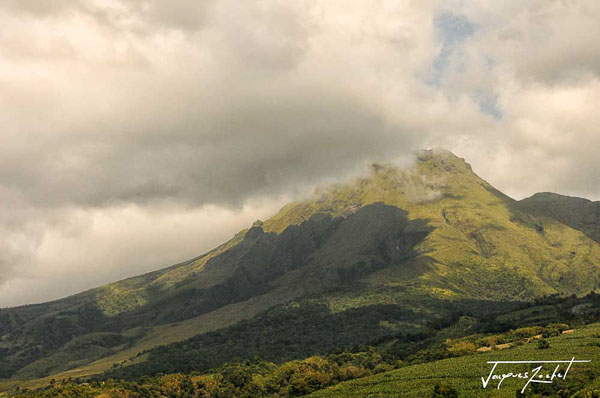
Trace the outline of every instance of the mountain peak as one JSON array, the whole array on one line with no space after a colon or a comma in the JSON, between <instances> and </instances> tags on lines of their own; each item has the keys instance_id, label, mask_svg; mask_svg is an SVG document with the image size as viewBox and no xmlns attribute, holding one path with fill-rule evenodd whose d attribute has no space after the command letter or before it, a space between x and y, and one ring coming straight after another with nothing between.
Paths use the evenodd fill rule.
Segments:
<instances>
[{"instance_id":1,"label":"mountain peak","mask_svg":"<svg viewBox=\"0 0 600 398\"><path fill-rule=\"evenodd\" d=\"M464 158L460 158L450 151L442 148L435 148L431 149L418 151L416 155L417 162L420 163L443 167L447 171L451 171L456 168L472 171L470 164L466 162Z\"/></svg>"},{"instance_id":2,"label":"mountain peak","mask_svg":"<svg viewBox=\"0 0 600 398\"><path fill-rule=\"evenodd\" d=\"M342 183L316 188L314 197L304 201L287 204L278 214L264 222L265 232L282 232L288 225L297 225L316 213L326 213L335 217L346 216L371 203L382 202L408 211L423 204L437 202L444 197L473 197L478 196L480 201L496 201L498 196L490 185L475 174L468 163L448 150L436 149L422 150L415 154L415 161L410 167L404 167L391 163L371 163L369 175Z\"/></svg>"}]
</instances>

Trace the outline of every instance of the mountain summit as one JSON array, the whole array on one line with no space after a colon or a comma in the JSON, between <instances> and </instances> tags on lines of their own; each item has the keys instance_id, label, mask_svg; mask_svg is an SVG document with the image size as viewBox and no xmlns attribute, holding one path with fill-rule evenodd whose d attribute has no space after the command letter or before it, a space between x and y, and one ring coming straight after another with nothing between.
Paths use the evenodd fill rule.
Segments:
<instances>
[{"instance_id":1,"label":"mountain summit","mask_svg":"<svg viewBox=\"0 0 600 398\"><path fill-rule=\"evenodd\" d=\"M600 250L598 224L584 221L599 207L585 200L541 194L517 203L476 175L464 160L444 150L421 151L410 169L373 163L369 176L317 190L313 199L289 204L268 220L256 223L214 250L181 264L111 284L54 302L0 310L0 377L18 379L50 376L78 376L104 372L117 364L122 374L136 375L214 367L234 358L251 358L255 355L277 362L330 351L341 346L365 344L388 335L416 335L456 320L457 314L482 315L501 307L551 294L584 295L600 285ZM243 347L231 343L232 339L245 342Z\"/></svg>"}]
</instances>

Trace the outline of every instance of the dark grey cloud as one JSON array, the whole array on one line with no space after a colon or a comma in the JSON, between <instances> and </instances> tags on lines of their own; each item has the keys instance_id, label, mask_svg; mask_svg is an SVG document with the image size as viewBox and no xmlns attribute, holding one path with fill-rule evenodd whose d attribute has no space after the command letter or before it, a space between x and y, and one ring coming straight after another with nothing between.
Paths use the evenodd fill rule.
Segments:
<instances>
[{"instance_id":1,"label":"dark grey cloud","mask_svg":"<svg viewBox=\"0 0 600 398\"><path fill-rule=\"evenodd\" d=\"M158 130L137 131L126 139L100 136L88 137L85 141L55 142L41 148L28 148L3 159L0 180L9 183L37 206L58 206L67 204L81 206L107 206L129 202L144 203L168 198L194 204L218 203L236 205L252 195L279 194L287 192L295 186L314 182L314 178L337 176L370 158L397 156L397 148L413 148L417 141L401 129L388 126L379 114L364 108L359 101L332 95L324 91L313 98L305 97L297 91L298 98L281 98L280 103L270 103L262 98L231 98L228 104L236 109L234 114L203 115L203 120L187 120L188 124L171 133L168 126L157 126Z\"/></svg>"}]
</instances>

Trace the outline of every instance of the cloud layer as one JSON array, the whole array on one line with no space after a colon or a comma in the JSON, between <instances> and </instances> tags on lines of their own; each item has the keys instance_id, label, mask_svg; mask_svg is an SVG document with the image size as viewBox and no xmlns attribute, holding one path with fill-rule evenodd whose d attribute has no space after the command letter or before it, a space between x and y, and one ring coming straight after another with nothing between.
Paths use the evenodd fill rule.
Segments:
<instances>
[{"instance_id":1,"label":"cloud layer","mask_svg":"<svg viewBox=\"0 0 600 398\"><path fill-rule=\"evenodd\" d=\"M179 261L207 250L257 218L265 218L286 200L324 181L335 180L360 171L366 162L404 159L415 149L441 145L468 159L480 175L515 198L548 190L600 199L600 175L595 148L599 148L600 55L600 3L590 0L476 1L254 1L63 0L51 2L16 0L0 4L0 199L4 205L0 217L0 306L46 300Z\"/></svg>"}]
</instances>

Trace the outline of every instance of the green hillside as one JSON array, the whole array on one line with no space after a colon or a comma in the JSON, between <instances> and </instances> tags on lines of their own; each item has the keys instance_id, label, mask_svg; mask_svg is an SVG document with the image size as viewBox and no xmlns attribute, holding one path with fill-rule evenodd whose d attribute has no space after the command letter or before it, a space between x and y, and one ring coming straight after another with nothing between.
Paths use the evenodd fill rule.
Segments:
<instances>
[{"instance_id":1,"label":"green hillside","mask_svg":"<svg viewBox=\"0 0 600 398\"><path fill-rule=\"evenodd\" d=\"M491 381L489 386L483 389L481 377L488 377L491 367L486 361L548 360L569 360L574 357L578 360L591 360L590 363L574 364L565 381L558 381L550 386L534 384L527 391L532 396L536 393L546 396L559 396L559 391L565 394L560 396L572 396L580 391L581 397L592 396L591 391L596 390L596 394L600 393L600 338L600 324L597 323L568 334L548 338L549 349L539 349L537 340L523 345L501 350L494 350L473 355L445 359L406 367L396 370L343 383L311 394L310 398L391 397L424 397L433 396L435 385L448 386L458 391L460 397L515 397L517 390L521 390L524 384L523 380L511 378L505 380L498 390L498 380ZM516 373L529 371L539 365L506 365L499 368L497 373ZM545 369L551 373L556 365L548 364Z\"/></svg>"},{"instance_id":2,"label":"green hillside","mask_svg":"<svg viewBox=\"0 0 600 398\"><path fill-rule=\"evenodd\" d=\"M163 372L206 370L235 359L250 359L256 355L278 363L365 344L397 335L406 340L435 335L462 316L478 318L515 308L546 294L584 295L600 286L600 245L588 227L544 212L534 204L514 201L477 176L466 162L446 151L423 151L411 168L403 169L390 165L373 165L368 176L339 185L319 189L311 200L286 205L278 214L243 231L224 244L206 254L186 262L49 303L0 310L0 379L0 389L27 379L73 377L110 372L133 376ZM172 361L161 361L161 357L171 355ZM201 352L203 361L193 359Z\"/></svg>"},{"instance_id":3,"label":"green hillside","mask_svg":"<svg viewBox=\"0 0 600 398\"><path fill-rule=\"evenodd\" d=\"M485 390L479 380L489 374L491 360L567 360L582 354L592 362L572 365L566 380L556 380L551 384L532 384L526 391L526 396L594 397L599 393L600 324L594 322L600 320L600 295L591 294L582 298L553 296L541 299L520 309L478 319L463 315L453 324L440 330L433 336L418 336L406 342L398 335L376 341L374 345L275 364L256 357L251 360L229 362L204 372L193 371L143 376L130 381L103 377L53 379L33 390L29 383L15 387L10 394L25 398L46 397L173 397L282 398L308 395L340 397L387 396L462 397L515 396L515 392L523 387L524 380L509 377L498 391L498 379L492 379ZM535 365L513 365L501 364L495 374L530 372ZM182 359L170 357L163 352L162 362L178 364ZM183 356L190 348L190 344L178 353ZM544 372L549 374L555 365L546 365L551 367ZM297 325L288 325L298 333Z\"/></svg>"},{"instance_id":4,"label":"green hillside","mask_svg":"<svg viewBox=\"0 0 600 398\"><path fill-rule=\"evenodd\" d=\"M529 198L519 201L518 206L522 210L536 215L548 217L585 233L593 240L600 242L600 202L593 202L587 199L572 197L547 192L545 193L538 193Z\"/></svg>"}]
</instances>

